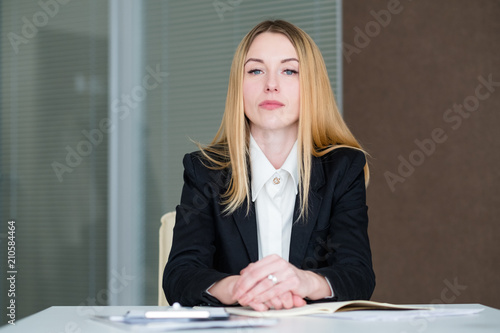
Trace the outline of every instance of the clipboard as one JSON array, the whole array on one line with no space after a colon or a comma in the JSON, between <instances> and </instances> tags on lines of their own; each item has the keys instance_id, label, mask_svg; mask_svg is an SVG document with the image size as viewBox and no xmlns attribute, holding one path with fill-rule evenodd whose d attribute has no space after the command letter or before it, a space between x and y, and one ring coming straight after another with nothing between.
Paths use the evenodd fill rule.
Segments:
<instances>
[{"instance_id":1,"label":"clipboard","mask_svg":"<svg viewBox=\"0 0 500 333\"><path fill-rule=\"evenodd\" d=\"M145 311L137 310L130 310L118 320L130 324L139 323L147 323L167 321L202 321L225 320L229 319L230 315L224 308L197 308L183 307L176 303L171 307L164 310Z\"/></svg>"},{"instance_id":2,"label":"clipboard","mask_svg":"<svg viewBox=\"0 0 500 333\"><path fill-rule=\"evenodd\" d=\"M94 316L90 319L121 329L128 330L155 331L166 331L188 329L227 328L259 327L274 326L279 320L272 318L250 318L231 315L222 307L197 307L193 308L183 307L179 305L173 305L172 307L160 310L151 311L137 310L130 310L125 315L105 316Z\"/></svg>"}]
</instances>

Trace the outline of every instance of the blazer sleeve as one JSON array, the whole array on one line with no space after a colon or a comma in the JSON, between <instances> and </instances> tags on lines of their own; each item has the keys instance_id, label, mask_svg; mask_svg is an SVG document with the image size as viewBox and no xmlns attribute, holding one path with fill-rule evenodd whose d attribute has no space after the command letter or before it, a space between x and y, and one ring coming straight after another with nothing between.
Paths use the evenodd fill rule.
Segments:
<instances>
[{"instance_id":1,"label":"blazer sleeve","mask_svg":"<svg viewBox=\"0 0 500 333\"><path fill-rule=\"evenodd\" d=\"M215 231L213 215L213 203L215 199L213 193L214 188L210 187L209 170L201 163L199 154L193 153L185 155L183 162L184 166L184 184L182 192L180 205L176 207L176 221L174 229L172 248L163 274L163 288L167 301L171 304L178 302L184 306L209 305L223 305L217 299L206 292L207 288L217 281L228 276L230 274L219 272L212 268L215 249L214 241L215 237Z\"/></svg>"},{"instance_id":2,"label":"blazer sleeve","mask_svg":"<svg viewBox=\"0 0 500 333\"><path fill-rule=\"evenodd\" d=\"M315 244L315 255L322 251L327 253L321 256L326 258L326 265L311 270L326 277L331 284L334 294L333 298L322 300L341 301L360 299L370 299L375 286L375 277L372 267L371 252L367 230L368 222L364 168L366 161L363 153L352 149L339 149L339 152L332 152L332 159L324 161L325 175L328 179L336 179L335 183L328 183L326 187L324 202L321 209L329 213L328 231L320 244Z\"/></svg>"}]
</instances>

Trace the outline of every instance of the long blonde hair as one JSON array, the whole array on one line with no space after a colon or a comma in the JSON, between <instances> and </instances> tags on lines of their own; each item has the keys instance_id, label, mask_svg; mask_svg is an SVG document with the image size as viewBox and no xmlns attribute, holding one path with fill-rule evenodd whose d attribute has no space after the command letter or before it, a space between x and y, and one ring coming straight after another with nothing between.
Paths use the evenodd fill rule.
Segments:
<instances>
[{"instance_id":1,"label":"long blonde hair","mask_svg":"<svg viewBox=\"0 0 500 333\"><path fill-rule=\"evenodd\" d=\"M249 124L244 112L244 107L242 86L244 71L244 62L251 44L257 35L265 32L280 33L288 38L296 50L299 62L300 106L298 137L298 161L299 171L300 217L307 217L310 185L312 156L320 157L337 148L349 147L363 151L361 147L345 123L338 110L330 84L325 64L319 49L312 39L303 30L288 22L281 20L260 22L242 40L236 50L231 67L224 115L219 130L210 144L204 147L199 146L203 154L213 169L230 169L230 178L227 191L223 196L221 204L225 205L224 212L228 214L232 213L247 201L247 214L250 206L250 191L248 162L249 158ZM369 174L368 163L364 168L366 186L368 184Z\"/></svg>"}]
</instances>

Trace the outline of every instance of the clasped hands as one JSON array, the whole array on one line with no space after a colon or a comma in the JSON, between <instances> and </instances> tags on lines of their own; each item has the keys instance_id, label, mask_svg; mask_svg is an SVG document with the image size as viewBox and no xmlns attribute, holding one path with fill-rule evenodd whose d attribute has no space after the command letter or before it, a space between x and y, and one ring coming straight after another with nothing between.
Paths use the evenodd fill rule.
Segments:
<instances>
[{"instance_id":1,"label":"clasped hands","mask_svg":"<svg viewBox=\"0 0 500 333\"><path fill-rule=\"evenodd\" d=\"M272 308L277 309L286 309L302 306L306 304L305 297L313 300L328 297L331 293L329 285L324 277L315 273L299 269L277 255L272 254L254 263L250 264L240 272L240 275L233 275L219 281L212 286L209 291L212 295L220 300L223 304L233 304L237 302L243 306L249 306L258 311L265 311Z\"/></svg>"}]
</instances>

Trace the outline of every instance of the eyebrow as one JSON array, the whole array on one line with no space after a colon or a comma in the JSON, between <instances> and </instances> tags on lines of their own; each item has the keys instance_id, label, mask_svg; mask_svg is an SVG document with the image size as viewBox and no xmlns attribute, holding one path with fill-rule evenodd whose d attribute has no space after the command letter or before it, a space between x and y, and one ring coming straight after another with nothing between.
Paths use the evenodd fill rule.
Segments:
<instances>
[{"instance_id":1,"label":"eyebrow","mask_svg":"<svg viewBox=\"0 0 500 333\"><path fill-rule=\"evenodd\" d=\"M261 63L265 63L264 62L262 59L254 58L248 58L244 65L246 65L248 62L253 61ZM287 58L282 60L281 59L281 63L285 63L287 62L294 61L299 62L299 60L295 58Z\"/></svg>"}]
</instances>

